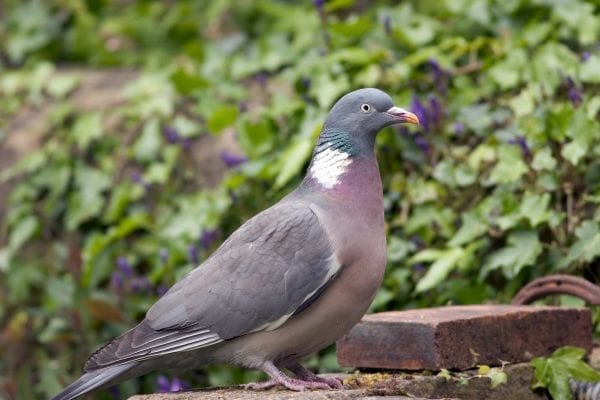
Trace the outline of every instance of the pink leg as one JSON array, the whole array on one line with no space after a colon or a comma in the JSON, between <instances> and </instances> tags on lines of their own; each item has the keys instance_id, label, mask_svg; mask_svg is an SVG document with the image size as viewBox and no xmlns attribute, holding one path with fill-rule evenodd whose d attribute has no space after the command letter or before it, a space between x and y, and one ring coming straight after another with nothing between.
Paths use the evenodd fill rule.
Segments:
<instances>
[{"instance_id":1,"label":"pink leg","mask_svg":"<svg viewBox=\"0 0 600 400\"><path fill-rule=\"evenodd\" d=\"M300 379L295 379L288 376L282 372L271 362L265 362L261 368L266 373L273 379L265 382L252 383L245 385L245 389L266 389L280 384L290 390L297 391L301 391L313 389L330 389L329 385L323 382L313 381L307 381Z\"/></svg>"},{"instance_id":2,"label":"pink leg","mask_svg":"<svg viewBox=\"0 0 600 400\"><path fill-rule=\"evenodd\" d=\"M342 389L343 387L341 380L337 378L333 377L321 377L315 374L298 363L291 366L288 369L294 373L300 380L314 382L319 382L327 384L330 388L335 389Z\"/></svg>"}]
</instances>

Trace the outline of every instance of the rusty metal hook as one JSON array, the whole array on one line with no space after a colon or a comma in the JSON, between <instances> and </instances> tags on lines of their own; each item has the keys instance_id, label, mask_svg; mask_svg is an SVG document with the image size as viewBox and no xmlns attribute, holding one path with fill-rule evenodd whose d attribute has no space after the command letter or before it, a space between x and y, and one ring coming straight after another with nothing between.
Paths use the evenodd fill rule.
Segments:
<instances>
[{"instance_id":1,"label":"rusty metal hook","mask_svg":"<svg viewBox=\"0 0 600 400\"><path fill-rule=\"evenodd\" d=\"M561 274L556 274L535 279L523 287L519 291L512 300L512 305L525 305L548 295L561 294L568 294L582 299L592 305L600 305L600 287L582 278L574 276Z\"/></svg>"}]
</instances>

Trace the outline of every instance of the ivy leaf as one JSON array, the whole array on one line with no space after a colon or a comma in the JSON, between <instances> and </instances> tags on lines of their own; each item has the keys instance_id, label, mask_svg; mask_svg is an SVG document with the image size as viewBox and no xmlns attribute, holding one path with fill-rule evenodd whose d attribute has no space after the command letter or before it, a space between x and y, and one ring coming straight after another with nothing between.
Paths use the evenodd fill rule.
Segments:
<instances>
[{"instance_id":1,"label":"ivy leaf","mask_svg":"<svg viewBox=\"0 0 600 400\"><path fill-rule=\"evenodd\" d=\"M76 190L69 195L66 217L66 226L68 230L73 230L83 222L98 215L105 203L102 194L110 185L111 179L103 172L97 169L81 166L75 170L75 182Z\"/></svg>"},{"instance_id":2,"label":"ivy leaf","mask_svg":"<svg viewBox=\"0 0 600 400\"><path fill-rule=\"evenodd\" d=\"M524 231L517 231L510 234L507 241L508 246L496 251L489 256L481 270L480 277L485 277L490 272L502 267L503 275L508 279L512 279L526 266L533 265L542 251L542 247L535 230L526 230Z\"/></svg>"},{"instance_id":3,"label":"ivy leaf","mask_svg":"<svg viewBox=\"0 0 600 400\"><path fill-rule=\"evenodd\" d=\"M532 168L538 171L546 170L551 171L555 169L557 164L556 159L552 156L552 152L549 147L545 147L536 153L532 161Z\"/></svg>"},{"instance_id":4,"label":"ivy leaf","mask_svg":"<svg viewBox=\"0 0 600 400\"><path fill-rule=\"evenodd\" d=\"M274 187L277 189L280 188L288 182L293 176L297 175L310 156L313 146L313 141L307 138L298 140L281 153L279 160L279 172L275 181Z\"/></svg>"},{"instance_id":5,"label":"ivy leaf","mask_svg":"<svg viewBox=\"0 0 600 400\"><path fill-rule=\"evenodd\" d=\"M520 150L517 146L500 146L498 150L498 162L491 171L489 179L491 183L511 183L516 181L522 177L527 171L527 167L523 161Z\"/></svg>"},{"instance_id":6,"label":"ivy leaf","mask_svg":"<svg viewBox=\"0 0 600 400\"><path fill-rule=\"evenodd\" d=\"M12 253L17 250L28 240L36 233L40 226L38 219L33 215L29 215L22 219L11 229L9 239L9 247Z\"/></svg>"},{"instance_id":7,"label":"ivy leaf","mask_svg":"<svg viewBox=\"0 0 600 400\"><path fill-rule=\"evenodd\" d=\"M238 107L233 105L225 104L216 108L209 116L206 122L207 127L211 133L219 133L225 128L230 125L234 123L237 118L238 114Z\"/></svg>"},{"instance_id":8,"label":"ivy leaf","mask_svg":"<svg viewBox=\"0 0 600 400\"><path fill-rule=\"evenodd\" d=\"M523 217L529 220L531 227L537 227L540 223L545 222L549 219L550 215L548 211L548 207L550 203L550 194L546 193L539 195L528 193L523 198L520 208L520 212Z\"/></svg>"},{"instance_id":9,"label":"ivy leaf","mask_svg":"<svg viewBox=\"0 0 600 400\"><path fill-rule=\"evenodd\" d=\"M557 349L549 358L541 357L534 358L530 363L535 368L535 380L532 386L533 389L540 388L547 388L552 396L553 400L569 400L573 398L569 387L569 379L573 379L583 381L591 381L595 382L600 381L600 373L591 367L582 359L587 351L576 347L567 346Z\"/></svg>"},{"instance_id":10,"label":"ivy leaf","mask_svg":"<svg viewBox=\"0 0 600 400\"><path fill-rule=\"evenodd\" d=\"M387 257L388 261L393 262L398 262L404 259L410 251L414 250L414 246L411 242L403 240L396 236L390 236L387 251Z\"/></svg>"},{"instance_id":11,"label":"ivy leaf","mask_svg":"<svg viewBox=\"0 0 600 400\"><path fill-rule=\"evenodd\" d=\"M241 123L238 133L240 142L245 154L249 155L250 158L258 157L271 149L274 143L274 134L273 127L270 120L266 118L263 118L256 122L252 122L247 120Z\"/></svg>"},{"instance_id":12,"label":"ivy leaf","mask_svg":"<svg viewBox=\"0 0 600 400\"><path fill-rule=\"evenodd\" d=\"M141 134L135 142L133 146L133 154L136 160L141 161L151 161L156 158L159 151L162 145L162 140L160 132L160 126L158 118L152 118L145 122Z\"/></svg>"},{"instance_id":13,"label":"ivy leaf","mask_svg":"<svg viewBox=\"0 0 600 400\"><path fill-rule=\"evenodd\" d=\"M419 281L416 286L415 291L418 293L432 289L446 279L448 275L456 266L464 253L463 249L459 247L443 250L425 250L415 255L411 260L413 263L435 259L433 263L428 269L425 275Z\"/></svg>"},{"instance_id":14,"label":"ivy leaf","mask_svg":"<svg viewBox=\"0 0 600 400\"><path fill-rule=\"evenodd\" d=\"M600 55L592 55L587 61L581 64L580 71L580 78L582 82L593 83L600 83Z\"/></svg>"},{"instance_id":15,"label":"ivy leaf","mask_svg":"<svg viewBox=\"0 0 600 400\"><path fill-rule=\"evenodd\" d=\"M600 255L600 229L598 223L589 220L584 222L575 230L575 234L578 239L570 248L568 253L564 260L558 266L562 268L566 267L575 262L590 262Z\"/></svg>"},{"instance_id":16,"label":"ivy leaf","mask_svg":"<svg viewBox=\"0 0 600 400\"><path fill-rule=\"evenodd\" d=\"M487 229L487 225L484 223L472 213L463 213L462 218L462 225L456 233L451 239L448 243L448 246L453 247L462 245L472 241L480 236L485 233Z\"/></svg>"},{"instance_id":17,"label":"ivy leaf","mask_svg":"<svg viewBox=\"0 0 600 400\"><path fill-rule=\"evenodd\" d=\"M102 121L100 113L95 112L84 114L78 118L74 125L71 135L74 141L80 149L87 149L92 140L99 138L103 133Z\"/></svg>"}]
</instances>

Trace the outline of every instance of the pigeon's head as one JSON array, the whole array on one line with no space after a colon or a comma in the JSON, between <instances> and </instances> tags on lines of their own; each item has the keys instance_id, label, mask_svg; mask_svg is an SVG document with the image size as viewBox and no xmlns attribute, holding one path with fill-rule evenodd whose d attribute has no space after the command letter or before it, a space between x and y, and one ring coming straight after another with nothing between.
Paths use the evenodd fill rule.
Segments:
<instances>
[{"instance_id":1,"label":"pigeon's head","mask_svg":"<svg viewBox=\"0 0 600 400\"><path fill-rule=\"evenodd\" d=\"M359 149L365 147L372 149L375 137L380 130L387 126L402 123L418 124L419 120L415 114L394 105L389 95L379 89L371 88L364 88L346 94L337 101L331 110L325 122L322 133L328 136L328 132L335 132L346 136L346 140L350 139Z\"/></svg>"}]
</instances>

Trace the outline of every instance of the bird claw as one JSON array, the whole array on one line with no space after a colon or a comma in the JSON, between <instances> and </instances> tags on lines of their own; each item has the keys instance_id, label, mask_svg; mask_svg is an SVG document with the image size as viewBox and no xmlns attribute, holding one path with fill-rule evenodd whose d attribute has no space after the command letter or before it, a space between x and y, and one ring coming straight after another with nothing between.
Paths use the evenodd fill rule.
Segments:
<instances>
[{"instance_id":1,"label":"bird claw","mask_svg":"<svg viewBox=\"0 0 600 400\"><path fill-rule=\"evenodd\" d=\"M301 391L319 389L324 389L328 390L332 388L332 386L326 382L314 381L306 381L298 379L291 378L287 378L279 381L271 380L260 382L251 383L244 385L244 389L257 390L265 390L280 385L290 390L297 391Z\"/></svg>"},{"instance_id":2,"label":"bird claw","mask_svg":"<svg viewBox=\"0 0 600 400\"><path fill-rule=\"evenodd\" d=\"M311 380L311 381L324 383L329 386L330 389L343 389L343 385L341 379L334 377L324 377L315 375Z\"/></svg>"}]
</instances>

